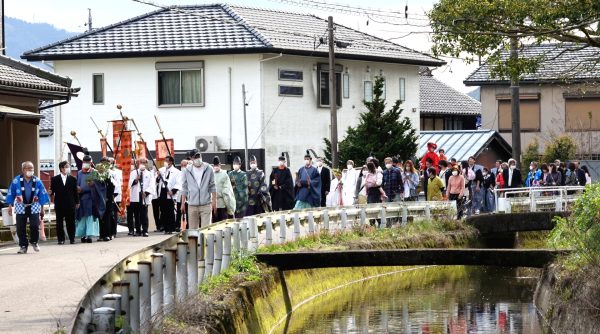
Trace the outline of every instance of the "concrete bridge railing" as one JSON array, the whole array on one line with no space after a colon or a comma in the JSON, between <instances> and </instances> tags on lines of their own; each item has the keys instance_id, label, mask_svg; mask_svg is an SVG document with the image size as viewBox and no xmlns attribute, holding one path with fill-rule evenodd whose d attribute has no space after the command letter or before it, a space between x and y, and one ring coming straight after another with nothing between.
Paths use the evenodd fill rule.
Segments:
<instances>
[{"instance_id":1,"label":"concrete bridge railing","mask_svg":"<svg viewBox=\"0 0 600 334\"><path fill-rule=\"evenodd\" d=\"M550 211L561 212L568 211L569 206L571 205L579 198L585 187L581 186L561 186L557 187L539 187L494 189L496 213L529 212Z\"/></svg>"},{"instance_id":2,"label":"concrete bridge railing","mask_svg":"<svg viewBox=\"0 0 600 334\"><path fill-rule=\"evenodd\" d=\"M124 333L151 333L153 324L158 323L173 307L177 302L197 293L199 284L227 269L236 255L254 253L260 246L287 242L308 234L349 229L369 224L370 220L377 219L379 226L383 229L391 219L403 225L417 219L452 218L457 214L455 202L405 202L373 204L339 208L318 208L267 213L236 220L227 220L200 230L190 230L174 236L158 244L133 253L114 267L94 284L80 303L71 331L75 333L105 332L114 334L117 323Z\"/></svg>"}]
</instances>

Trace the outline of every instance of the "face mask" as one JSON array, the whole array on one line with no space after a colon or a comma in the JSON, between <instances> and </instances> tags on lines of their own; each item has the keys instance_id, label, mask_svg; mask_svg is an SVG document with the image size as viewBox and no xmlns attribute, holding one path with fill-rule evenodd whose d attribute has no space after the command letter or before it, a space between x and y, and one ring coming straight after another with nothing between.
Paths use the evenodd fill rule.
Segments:
<instances>
[{"instance_id":1,"label":"face mask","mask_svg":"<svg viewBox=\"0 0 600 334\"><path fill-rule=\"evenodd\" d=\"M168 162L164 162L163 166L167 169L171 168L170 167L170 164Z\"/></svg>"},{"instance_id":2,"label":"face mask","mask_svg":"<svg viewBox=\"0 0 600 334\"><path fill-rule=\"evenodd\" d=\"M457 176L459 174L458 171L453 171L452 174L453 176Z\"/></svg>"},{"instance_id":3,"label":"face mask","mask_svg":"<svg viewBox=\"0 0 600 334\"><path fill-rule=\"evenodd\" d=\"M433 180L434 179L436 175L434 174L432 174L428 177Z\"/></svg>"},{"instance_id":4,"label":"face mask","mask_svg":"<svg viewBox=\"0 0 600 334\"><path fill-rule=\"evenodd\" d=\"M213 167L214 172L218 172L222 169L220 167Z\"/></svg>"},{"instance_id":5,"label":"face mask","mask_svg":"<svg viewBox=\"0 0 600 334\"><path fill-rule=\"evenodd\" d=\"M26 171L25 175L28 177L32 177L34 173L34 171Z\"/></svg>"},{"instance_id":6,"label":"face mask","mask_svg":"<svg viewBox=\"0 0 600 334\"><path fill-rule=\"evenodd\" d=\"M236 172L237 171L240 169L240 165L236 165L238 164L234 165L233 164L233 168Z\"/></svg>"},{"instance_id":7,"label":"face mask","mask_svg":"<svg viewBox=\"0 0 600 334\"><path fill-rule=\"evenodd\" d=\"M323 162L319 162L321 161L317 162L317 166L320 167L324 166L323 165Z\"/></svg>"},{"instance_id":8,"label":"face mask","mask_svg":"<svg viewBox=\"0 0 600 334\"><path fill-rule=\"evenodd\" d=\"M487 172L483 172L482 174L484 177L488 175L488 173Z\"/></svg>"},{"instance_id":9,"label":"face mask","mask_svg":"<svg viewBox=\"0 0 600 334\"><path fill-rule=\"evenodd\" d=\"M311 160L306 159L305 162L305 164L307 167L311 165Z\"/></svg>"},{"instance_id":10,"label":"face mask","mask_svg":"<svg viewBox=\"0 0 600 334\"><path fill-rule=\"evenodd\" d=\"M392 168L392 164L386 164L385 167L386 165L386 169L391 169Z\"/></svg>"},{"instance_id":11,"label":"face mask","mask_svg":"<svg viewBox=\"0 0 600 334\"><path fill-rule=\"evenodd\" d=\"M202 160L201 158L197 158L193 160L193 165L197 167L200 167L202 164Z\"/></svg>"},{"instance_id":12,"label":"face mask","mask_svg":"<svg viewBox=\"0 0 600 334\"><path fill-rule=\"evenodd\" d=\"M141 170L142 171L146 170L146 165L142 164L139 166L140 171Z\"/></svg>"},{"instance_id":13,"label":"face mask","mask_svg":"<svg viewBox=\"0 0 600 334\"><path fill-rule=\"evenodd\" d=\"M83 169L89 169L91 166L91 164L89 163L83 163L82 166Z\"/></svg>"},{"instance_id":14,"label":"face mask","mask_svg":"<svg viewBox=\"0 0 600 334\"><path fill-rule=\"evenodd\" d=\"M405 167L405 171L408 172L410 172L410 168L409 167Z\"/></svg>"},{"instance_id":15,"label":"face mask","mask_svg":"<svg viewBox=\"0 0 600 334\"><path fill-rule=\"evenodd\" d=\"M353 165L347 165L347 169L349 170L353 169Z\"/></svg>"},{"instance_id":16,"label":"face mask","mask_svg":"<svg viewBox=\"0 0 600 334\"><path fill-rule=\"evenodd\" d=\"M532 172L534 169L534 168L535 167L531 166L529 167Z\"/></svg>"},{"instance_id":17,"label":"face mask","mask_svg":"<svg viewBox=\"0 0 600 334\"><path fill-rule=\"evenodd\" d=\"M285 162L283 161L279 161L278 164L280 167L284 166L285 164Z\"/></svg>"},{"instance_id":18,"label":"face mask","mask_svg":"<svg viewBox=\"0 0 600 334\"><path fill-rule=\"evenodd\" d=\"M254 170L257 169L257 164L255 163L251 163L250 166L250 168Z\"/></svg>"},{"instance_id":19,"label":"face mask","mask_svg":"<svg viewBox=\"0 0 600 334\"><path fill-rule=\"evenodd\" d=\"M365 176L369 175L368 174L368 172L366 171L362 171L362 175Z\"/></svg>"},{"instance_id":20,"label":"face mask","mask_svg":"<svg viewBox=\"0 0 600 334\"><path fill-rule=\"evenodd\" d=\"M510 168L512 170L514 170L516 167L516 165L511 165Z\"/></svg>"}]
</instances>

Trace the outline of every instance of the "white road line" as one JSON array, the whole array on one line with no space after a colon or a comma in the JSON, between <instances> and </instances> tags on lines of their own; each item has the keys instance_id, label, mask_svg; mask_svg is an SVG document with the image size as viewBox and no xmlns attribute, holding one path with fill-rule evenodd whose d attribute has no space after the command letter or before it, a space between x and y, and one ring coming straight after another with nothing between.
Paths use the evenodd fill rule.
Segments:
<instances>
[{"instance_id":1,"label":"white road line","mask_svg":"<svg viewBox=\"0 0 600 334\"><path fill-rule=\"evenodd\" d=\"M0 249L0 252L11 250L19 249L19 247L12 247L8 248Z\"/></svg>"}]
</instances>

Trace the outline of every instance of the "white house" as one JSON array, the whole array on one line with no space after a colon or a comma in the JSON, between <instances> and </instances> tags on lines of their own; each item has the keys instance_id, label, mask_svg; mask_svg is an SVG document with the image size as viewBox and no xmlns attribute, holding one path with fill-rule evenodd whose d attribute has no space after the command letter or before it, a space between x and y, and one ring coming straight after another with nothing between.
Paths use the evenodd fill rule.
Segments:
<instances>
[{"instance_id":1,"label":"white house","mask_svg":"<svg viewBox=\"0 0 600 334\"><path fill-rule=\"evenodd\" d=\"M234 151L244 153L244 127L242 85L246 88L248 147L265 158L260 164L273 165L281 152L288 151L293 169L300 165L306 150L310 148L322 155L323 137L329 137L328 53L326 20L311 15L217 4L174 7L159 10L27 52L23 59L53 61L56 72L72 79L75 86L81 87L80 98L60 108L55 114L55 139L57 156L63 141L71 140L69 132L75 129L82 143L92 151L99 151L99 138L89 116L99 124L120 118L115 105L121 104L125 115L135 120L146 140L159 139L159 131L154 119L155 114L160 118L166 137L174 137L176 151L193 149L199 137L216 138L216 145L207 147L207 153ZM388 100L403 99L403 115L412 119L414 127L419 128L419 66L439 66L445 63L436 58L340 25L336 25L336 67L338 82L338 126L340 139L344 137L346 128L357 124L359 113L365 111L362 100L372 98L372 86L376 75L382 75L386 81L385 95ZM203 158L212 160L212 154Z\"/></svg>"}]
</instances>

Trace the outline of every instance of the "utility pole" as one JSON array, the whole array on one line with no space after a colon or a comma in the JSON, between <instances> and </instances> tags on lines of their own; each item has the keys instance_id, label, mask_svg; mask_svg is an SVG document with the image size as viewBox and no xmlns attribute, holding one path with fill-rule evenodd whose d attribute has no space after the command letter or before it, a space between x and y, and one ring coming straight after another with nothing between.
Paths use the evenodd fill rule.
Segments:
<instances>
[{"instance_id":1,"label":"utility pole","mask_svg":"<svg viewBox=\"0 0 600 334\"><path fill-rule=\"evenodd\" d=\"M92 27L92 21L91 8L88 8L88 24L87 22L88 29L88 33L90 30L91 32L93 28Z\"/></svg>"},{"instance_id":2,"label":"utility pole","mask_svg":"<svg viewBox=\"0 0 600 334\"><path fill-rule=\"evenodd\" d=\"M248 168L248 151L247 130L247 116L246 109L247 105L246 98L245 84L242 84L243 109L244 123L244 142L245 147L244 152L245 169L247 172Z\"/></svg>"},{"instance_id":3,"label":"utility pole","mask_svg":"<svg viewBox=\"0 0 600 334\"><path fill-rule=\"evenodd\" d=\"M335 60L335 52L334 48L335 44L334 37L334 31L333 16L328 16L328 34L329 56L329 101L330 105L331 129L330 139L331 145L331 158L332 168L338 168L339 164L338 159L338 148L337 125L337 100L336 83Z\"/></svg>"},{"instance_id":4,"label":"utility pole","mask_svg":"<svg viewBox=\"0 0 600 334\"><path fill-rule=\"evenodd\" d=\"M517 73L513 73L510 78L511 82L510 90L511 94L511 107L512 129L512 155L517 163L517 168L521 169L521 140L520 115L519 76ZM510 38L510 59L514 64L518 59L518 39L516 35Z\"/></svg>"}]
</instances>

